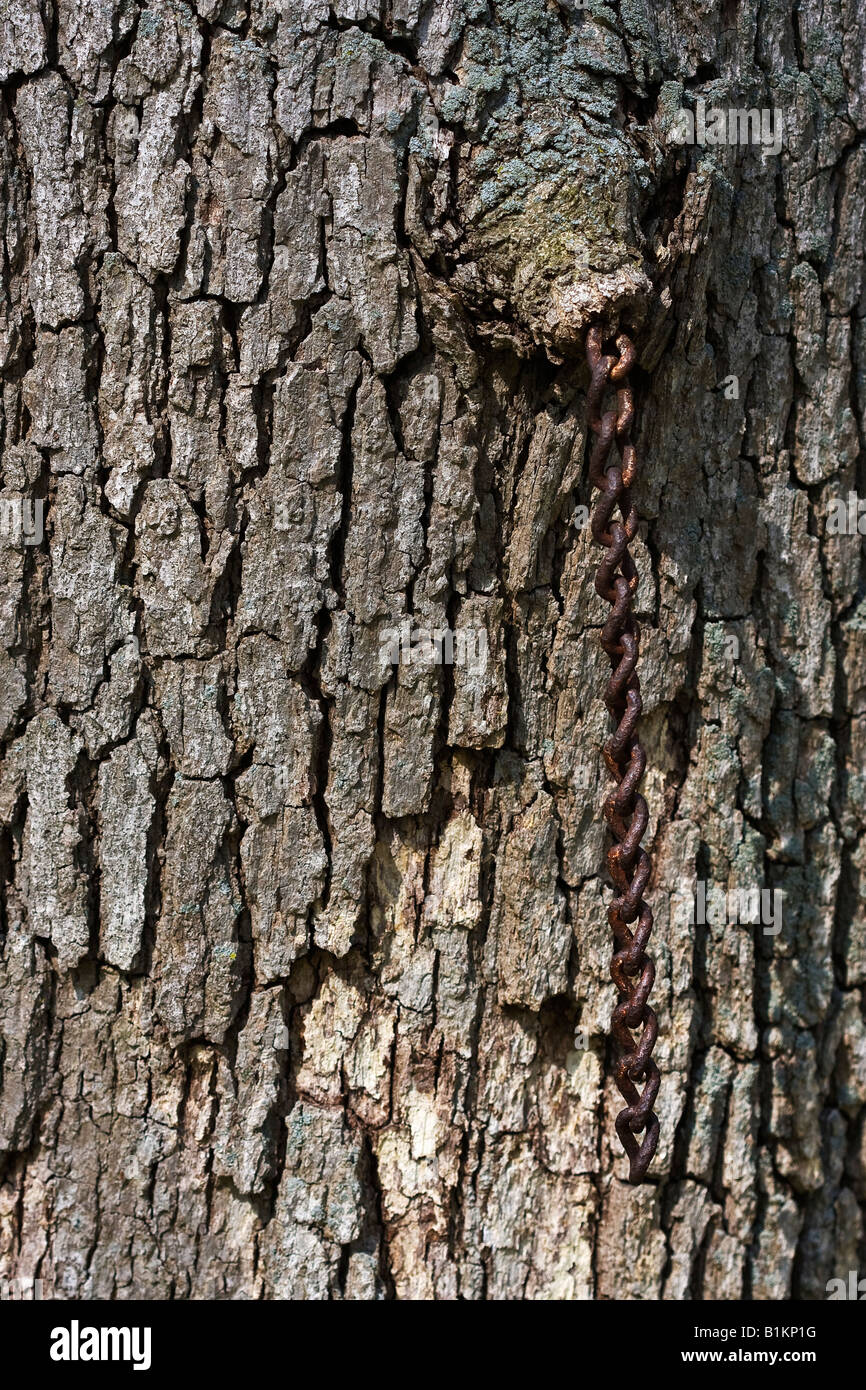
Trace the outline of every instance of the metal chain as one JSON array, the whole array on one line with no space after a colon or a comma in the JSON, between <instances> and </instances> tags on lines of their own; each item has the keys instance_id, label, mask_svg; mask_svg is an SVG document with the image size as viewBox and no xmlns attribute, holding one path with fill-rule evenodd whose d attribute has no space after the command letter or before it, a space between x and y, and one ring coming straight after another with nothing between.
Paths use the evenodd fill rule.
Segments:
<instances>
[{"instance_id":1,"label":"metal chain","mask_svg":"<svg viewBox=\"0 0 866 1390\"><path fill-rule=\"evenodd\" d=\"M656 1015L647 1001L655 979L655 963L645 952L653 927L653 912L642 896L651 872L650 858L640 845L648 823L647 802L637 790L646 766L646 755L636 733L642 702L637 671L640 630L631 610L639 576L628 546L638 531L638 517L630 495L639 468L630 433L634 416L633 392L627 381L636 356L632 342L624 333L615 338L619 357L603 354L604 334L598 325L587 333L586 348L591 377L588 398L589 425L595 437L590 459L590 480L602 494L592 513L592 538L606 549L596 577L596 590L612 607L601 634L601 645L612 663L604 701L617 727L604 746L604 760L617 785L603 802L603 813L615 841L606 858L616 892L608 913L616 947L610 973L620 995L610 1026L619 1054L615 1080L626 1106L616 1117L616 1131L630 1161L629 1182L642 1182L658 1145L659 1123L653 1109L661 1078L651 1054L658 1034ZM610 386L616 387L616 410L602 410ZM622 461L610 460L615 441Z\"/></svg>"}]
</instances>

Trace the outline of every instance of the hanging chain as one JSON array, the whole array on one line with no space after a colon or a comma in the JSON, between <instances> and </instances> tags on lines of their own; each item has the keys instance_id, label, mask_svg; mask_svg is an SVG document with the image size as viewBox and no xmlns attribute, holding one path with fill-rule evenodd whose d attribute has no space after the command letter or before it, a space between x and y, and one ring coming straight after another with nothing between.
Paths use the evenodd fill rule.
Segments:
<instances>
[{"instance_id":1,"label":"hanging chain","mask_svg":"<svg viewBox=\"0 0 866 1390\"><path fill-rule=\"evenodd\" d=\"M640 845L648 823L647 802L637 789L646 766L646 755L636 732L642 704L637 672L640 630L631 610L639 576L628 547L638 531L638 518L630 494L639 467L631 434L635 406L628 378L636 356L633 344L624 333L616 338L619 358L603 354L604 336L600 326L590 327L585 345L592 378L588 394L589 424L596 438L590 456L590 482L602 493L592 514L592 536L606 550L596 577L596 590L612 607L600 637L612 667L604 702L617 727L604 746L604 760L617 785L604 801L603 813L615 840L606 857L616 893L608 912L616 949L611 962L611 975L620 996L612 1017L611 1031L619 1052L615 1082L627 1106L616 1117L616 1131L630 1161L629 1182L640 1183L644 1177L658 1145L659 1123L653 1109L661 1078L651 1055L658 1033L656 1015L647 1002L655 977L654 961L645 952L653 927L653 912L642 896L651 872L650 858ZM616 387L616 410L601 409L609 386ZM610 459L615 441L622 463Z\"/></svg>"}]
</instances>

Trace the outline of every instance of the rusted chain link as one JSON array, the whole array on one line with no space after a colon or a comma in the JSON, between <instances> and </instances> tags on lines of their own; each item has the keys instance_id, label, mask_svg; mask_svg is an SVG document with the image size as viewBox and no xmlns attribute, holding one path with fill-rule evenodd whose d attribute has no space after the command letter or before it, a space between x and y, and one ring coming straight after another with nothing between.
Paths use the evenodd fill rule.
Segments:
<instances>
[{"instance_id":1,"label":"rusted chain link","mask_svg":"<svg viewBox=\"0 0 866 1390\"><path fill-rule=\"evenodd\" d=\"M610 971L620 996L610 1026L619 1054L615 1081L626 1105L616 1118L616 1130L630 1161L629 1181L638 1184L645 1176L658 1144L659 1123L653 1109L661 1078L651 1055L657 1036L657 1019L647 1000L655 979L655 965L645 951L653 926L653 913L642 897L652 869L649 857L640 844L648 823L647 803L638 790L646 765L646 755L636 733L642 702L637 671L640 630L631 610L639 576L628 547L638 530L638 517L630 495L638 467L631 431L634 414L633 394L627 380L635 359L635 348L625 333L616 337L617 357L603 353L604 337L600 326L590 327L585 345L592 378L588 394L589 423L595 438L590 457L590 481L601 493L590 520L594 540L606 549L596 577L596 591L612 606L600 641L613 666L604 701L616 725L602 752L616 785L603 803L603 813L615 840L606 858L616 892L608 913L616 947ZM603 410L605 396L610 386L616 387L616 409ZM621 461L610 458L615 442Z\"/></svg>"}]
</instances>

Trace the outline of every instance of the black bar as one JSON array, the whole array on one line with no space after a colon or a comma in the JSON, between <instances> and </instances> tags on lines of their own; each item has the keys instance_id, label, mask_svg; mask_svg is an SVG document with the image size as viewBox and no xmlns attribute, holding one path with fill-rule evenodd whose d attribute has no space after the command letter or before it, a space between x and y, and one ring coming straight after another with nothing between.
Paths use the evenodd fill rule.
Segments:
<instances>
[{"instance_id":1,"label":"black bar","mask_svg":"<svg viewBox=\"0 0 866 1390\"><path fill-rule=\"evenodd\" d=\"M674 1370L698 1383L706 1369L760 1369L769 1380L793 1370L842 1374L865 1327L859 1293L825 1302L658 1303L629 1301L627 1307L612 1301L509 1306L507 1325L483 1307L471 1314L427 1307L415 1325L416 1310L365 1309L362 1305L236 1301L212 1302L83 1302L22 1299L0 1301L0 1336L4 1350L26 1347L28 1368L51 1381L134 1376L134 1384L148 1376L208 1379L220 1385L235 1377L239 1390L249 1390L251 1376L273 1385L334 1376L343 1364L356 1380L369 1357L368 1375L384 1358L403 1359L402 1379L414 1380L413 1361L398 1350L411 1330L426 1382L434 1371L450 1379L465 1376L473 1365L488 1382L498 1357L506 1356L510 1379L518 1379L520 1360L529 1358L535 1390L540 1369L570 1361L577 1381L593 1376L596 1354L622 1352L624 1366L665 1374ZM93 1350L104 1360L88 1359Z\"/></svg>"}]
</instances>

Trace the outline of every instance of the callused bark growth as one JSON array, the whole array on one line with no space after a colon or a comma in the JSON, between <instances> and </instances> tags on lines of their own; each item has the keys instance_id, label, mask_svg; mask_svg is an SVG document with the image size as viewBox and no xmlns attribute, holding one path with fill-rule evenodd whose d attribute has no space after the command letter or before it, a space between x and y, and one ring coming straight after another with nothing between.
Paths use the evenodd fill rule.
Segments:
<instances>
[{"instance_id":1,"label":"callused bark growth","mask_svg":"<svg viewBox=\"0 0 866 1390\"><path fill-rule=\"evenodd\" d=\"M573 7L541 0L469 6L460 1L105 0L15 0L0 17L0 174L6 223L0 316L2 500L44 503L43 541L0 534L0 866L0 1279L41 1277L46 1293L100 1297L505 1298L817 1298L863 1263L866 931L866 629L861 538L827 526L835 500L863 494L864 34L858 4ZM599 750L608 733L599 632L609 614L592 585L583 339L592 319L635 330L641 459L634 610L642 629L648 850L653 856L661 1138L649 1183L629 1188L612 1126L619 1107L606 1040L611 996ZM783 146L677 144L678 112L707 106L781 110ZM785 895L778 933L679 908L755 888ZM391 660L390 632L461 632L483 661Z\"/></svg>"}]
</instances>

